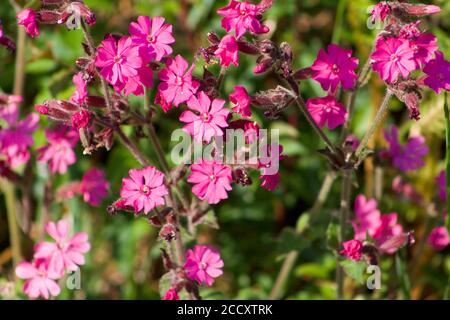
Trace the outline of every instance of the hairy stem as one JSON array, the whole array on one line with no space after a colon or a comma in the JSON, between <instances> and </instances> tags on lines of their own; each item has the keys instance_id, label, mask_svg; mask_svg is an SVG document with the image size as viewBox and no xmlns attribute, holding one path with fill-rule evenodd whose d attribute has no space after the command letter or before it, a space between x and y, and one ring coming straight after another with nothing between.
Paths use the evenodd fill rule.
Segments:
<instances>
[{"instance_id":1,"label":"hairy stem","mask_svg":"<svg viewBox=\"0 0 450 320\"><path fill-rule=\"evenodd\" d=\"M376 115L374 120L369 129L364 136L362 140L355 153L356 156L359 160L368 145L370 139L371 139L376 130L382 122L386 112L387 112L389 104L389 102L393 94L388 88L385 95L385 96L381 105Z\"/></svg>"},{"instance_id":2,"label":"hairy stem","mask_svg":"<svg viewBox=\"0 0 450 320\"><path fill-rule=\"evenodd\" d=\"M270 293L269 298L270 300L274 300L279 299L283 296L285 288L286 283L298 257L299 252L294 250L288 253L285 259L275 282L275 284ZM335 180L336 175L334 171L329 171L325 177L321 187L318 195L313 205L309 211L313 215L318 213L322 208L328 196L332 186Z\"/></svg>"},{"instance_id":3,"label":"hairy stem","mask_svg":"<svg viewBox=\"0 0 450 320\"><path fill-rule=\"evenodd\" d=\"M444 104L445 123L446 129L446 154L445 159L446 181L446 197L447 201L446 202L447 212L450 213L450 114L448 106L448 99L447 92L445 92L444 99L445 99ZM450 214L448 214L445 223L448 231L450 234Z\"/></svg>"}]
</instances>

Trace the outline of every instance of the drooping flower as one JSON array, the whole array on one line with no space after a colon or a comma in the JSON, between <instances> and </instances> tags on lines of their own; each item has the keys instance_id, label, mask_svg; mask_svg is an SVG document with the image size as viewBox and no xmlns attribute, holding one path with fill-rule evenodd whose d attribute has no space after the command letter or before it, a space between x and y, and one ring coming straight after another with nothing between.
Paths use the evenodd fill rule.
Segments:
<instances>
[{"instance_id":1,"label":"drooping flower","mask_svg":"<svg viewBox=\"0 0 450 320\"><path fill-rule=\"evenodd\" d=\"M388 3L384 1L376 4L373 8L371 12L371 21L373 25L376 21L378 21L384 22L386 18L390 13L391 9Z\"/></svg>"},{"instance_id":2,"label":"drooping flower","mask_svg":"<svg viewBox=\"0 0 450 320\"><path fill-rule=\"evenodd\" d=\"M445 170L441 170L439 174L436 178L435 180L438 187L439 199L440 197L441 201L445 202L447 197L446 190L446 174Z\"/></svg>"},{"instance_id":3,"label":"drooping flower","mask_svg":"<svg viewBox=\"0 0 450 320\"><path fill-rule=\"evenodd\" d=\"M227 192L231 190L232 172L231 168L219 162L205 159L201 159L200 162L191 165L191 173L188 178L188 182L194 184L192 191L196 196L202 200L206 199L209 204L218 204L221 200L229 198Z\"/></svg>"},{"instance_id":4,"label":"drooping flower","mask_svg":"<svg viewBox=\"0 0 450 320\"><path fill-rule=\"evenodd\" d=\"M180 300L180 298L175 288L171 288L163 295L165 296L161 299L164 300Z\"/></svg>"},{"instance_id":5,"label":"drooping flower","mask_svg":"<svg viewBox=\"0 0 450 320\"><path fill-rule=\"evenodd\" d=\"M279 165L279 161L284 159L287 157L281 153L284 151L282 146L276 143L272 143L271 145L265 145L261 147L262 154L258 158L258 167L260 170L260 175L259 180L261 180L261 187L269 191L273 191L278 187L280 180Z\"/></svg>"},{"instance_id":6,"label":"drooping flower","mask_svg":"<svg viewBox=\"0 0 450 320\"><path fill-rule=\"evenodd\" d=\"M102 170L96 168L92 168L84 174L81 182L81 186L80 190L82 195L85 202L93 206L99 206L104 198L108 196L108 191L110 184L106 179L105 174Z\"/></svg>"},{"instance_id":7,"label":"drooping flower","mask_svg":"<svg viewBox=\"0 0 450 320\"><path fill-rule=\"evenodd\" d=\"M70 227L67 221L61 219L59 222L48 222L45 228L47 233L56 242L48 242L46 241L38 243L35 247L34 259L44 259L48 260L50 264L49 268L63 276L65 270L74 271L78 269L78 266L86 264L84 254L90 250L90 246L87 233L83 232L76 233L71 238L69 235L69 231Z\"/></svg>"},{"instance_id":8,"label":"drooping flower","mask_svg":"<svg viewBox=\"0 0 450 320\"><path fill-rule=\"evenodd\" d=\"M37 160L43 162L48 162L51 173L58 173L63 174L67 172L68 167L76 162L76 156L73 149L79 140L79 136L77 131L69 127L62 125L57 125L56 127L44 130L46 137L49 143L46 145L37 149L38 155Z\"/></svg>"},{"instance_id":9,"label":"drooping flower","mask_svg":"<svg viewBox=\"0 0 450 320\"><path fill-rule=\"evenodd\" d=\"M3 46L9 50L13 52L16 50L16 45L14 41L8 36L4 33L3 26L0 20L0 46Z\"/></svg>"},{"instance_id":10,"label":"drooping flower","mask_svg":"<svg viewBox=\"0 0 450 320\"><path fill-rule=\"evenodd\" d=\"M71 97L70 100L72 102L79 105L83 105L88 95L87 88L87 83L84 79L83 72L79 72L73 76L73 82L76 88L76 90Z\"/></svg>"},{"instance_id":11,"label":"drooping flower","mask_svg":"<svg viewBox=\"0 0 450 320\"><path fill-rule=\"evenodd\" d=\"M168 66L159 73L159 78L162 82L158 86L158 90L160 97L164 99L166 104L177 106L182 103L188 101L197 91L199 87L199 83L192 79L192 71L195 65L192 65L188 70L188 64L186 60L178 54L174 59L167 59L166 66Z\"/></svg>"},{"instance_id":12,"label":"drooping flower","mask_svg":"<svg viewBox=\"0 0 450 320\"><path fill-rule=\"evenodd\" d=\"M361 259L362 255L362 249L363 245L361 241L357 240L350 240L342 243L342 245L343 249L338 253L345 255L350 259L355 261L359 261Z\"/></svg>"},{"instance_id":13,"label":"drooping flower","mask_svg":"<svg viewBox=\"0 0 450 320\"><path fill-rule=\"evenodd\" d=\"M389 240L402 234L403 234L403 227L397 222L398 216L397 218L397 213L390 213L381 215L380 223L381 222L379 227L376 231L373 237L383 253L391 254L395 252L400 246L387 246L385 245Z\"/></svg>"},{"instance_id":14,"label":"drooping flower","mask_svg":"<svg viewBox=\"0 0 450 320\"><path fill-rule=\"evenodd\" d=\"M352 51L344 49L334 44L330 44L327 48L328 52L321 48L317 57L310 69L313 71L312 78L320 83L323 89L327 91L335 92L339 83L341 83L343 89L352 89L355 85L357 76L355 70L358 66L359 60L352 56Z\"/></svg>"},{"instance_id":15,"label":"drooping flower","mask_svg":"<svg viewBox=\"0 0 450 320\"><path fill-rule=\"evenodd\" d=\"M251 32L255 34L267 33L270 29L261 23L259 17L259 16L271 6L256 5L248 2L247 1L241 2L235 0L231 0L227 6L218 10L217 13L223 17L221 24L224 29L228 32L234 29L235 33L237 39L241 38L247 31Z\"/></svg>"},{"instance_id":16,"label":"drooping flower","mask_svg":"<svg viewBox=\"0 0 450 320\"><path fill-rule=\"evenodd\" d=\"M187 110L182 113L179 118L181 122L187 123L183 128L183 130L192 135L195 141L199 142L204 141L209 143L213 137L219 136L223 136L223 132L222 128L228 127L227 118L230 109L224 108L225 101L220 99L214 99L212 102L209 97L202 91L195 96L193 96L188 100L187 104L190 110Z\"/></svg>"},{"instance_id":17,"label":"drooping flower","mask_svg":"<svg viewBox=\"0 0 450 320\"><path fill-rule=\"evenodd\" d=\"M397 81L400 75L404 78L408 77L411 71L415 70L414 51L410 46L409 41L401 38L389 38L379 37L376 42L375 48L374 52L370 55L373 70L379 73L382 79L388 83L393 83Z\"/></svg>"},{"instance_id":18,"label":"drooping flower","mask_svg":"<svg viewBox=\"0 0 450 320\"><path fill-rule=\"evenodd\" d=\"M125 201L124 205L129 206L134 208L135 213L139 213L142 211L146 214L158 206L165 204L164 196L168 195L168 190L164 182L164 174L160 172L154 167L150 166L142 169L133 169L129 170L129 178L124 178L122 181L122 187L120 191L120 195Z\"/></svg>"},{"instance_id":19,"label":"drooping flower","mask_svg":"<svg viewBox=\"0 0 450 320\"><path fill-rule=\"evenodd\" d=\"M146 46L153 52L155 52L155 60L160 62L163 57L172 53L173 51L170 45L176 42L172 34L172 25L163 23L165 22L165 18L161 17L155 17L151 18L147 16L139 16L136 22L132 22L129 27L129 32L133 40L138 43Z\"/></svg>"},{"instance_id":20,"label":"drooping flower","mask_svg":"<svg viewBox=\"0 0 450 320\"><path fill-rule=\"evenodd\" d=\"M216 278L223 274L222 267L223 269L224 264L220 256L220 253L214 248L210 246L204 245L196 245L193 249L189 249L186 254L186 260L184 268L188 277L192 280L197 281L199 285L205 284L211 287Z\"/></svg>"},{"instance_id":21,"label":"drooping flower","mask_svg":"<svg viewBox=\"0 0 450 320\"><path fill-rule=\"evenodd\" d=\"M444 249L445 249L450 242L450 237L447 229L444 225L439 227L435 227L431 232L428 238L428 242L435 250L440 251Z\"/></svg>"},{"instance_id":22,"label":"drooping flower","mask_svg":"<svg viewBox=\"0 0 450 320\"><path fill-rule=\"evenodd\" d=\"M18 104L22 101L22 97L11 96L7 97L7 105L0 105L0 119L3 119L6 123L8 127L0 128L0 153L6 158L6 162L13 168L16 168L29 160L30 156L29 148L33 145L34 141L32 135L38 128L39 116L35 113L31 113L22 120L19 120L19 109Z\"/></svg>"},{"instance_id":23,"label":"drooping flower","mask_svg":"<svg viewBox=\"0 0 450 320\"><path fill-rule=\"evenodd\" d=\"M450 62L444 59L444 54L440 51L435 51L435 59L429 61L425 66L423 70L427 75L424 81L424 83L437 93L441 93L442 89L450 91Z\"/></svg>"},{"instance_id":24,"label":"drooping flower","mask_svg":"<svg viewBox=\"0 0 450 320\"><path fill-rule=\"evenodd\" d=\"M100 69L100 73L110 84L114 86L115 90L127 94L133 93L138 95L143 93L143 86L150 86L152 70L145 65L154 57L154 53L147 50L133 42L132 38L128 36L124 36L117 40L114 36L109 35L102 41L100 46L97 50L95 62L96 67Z\"/></svg>"},{"instance_id":25,"label":"drooping flower","mask_svg":"<svg viewBox=\"0 0 450 320\"><path fill-rule=\"evenodd\" d=\"M347 111L343 105L337 101L335 97L331 96L325 96L327 97L312 98L307 101L307 108L314 120L322 129L326 124L330 130L334 129L344 123L347 117Z\"/></svg>"},{"instance_id":26,"label":"drooping flower","mask_svg":"<svg viewBox=\"0 0 450 320\"><path fill-rule=\"evenodd\" d=\"M251 117L251 111L250 107L251 103L251 99L245 87L241 86L235 86L234 88L234 92L229 95L229 98L231 102L235 105L232 110L233 110L233 112L241 114L242 116L247 118Z\"/></svg>"},{"instance_id":27,"label":"drooping flower","mask_svg":"<svg viewBox=\"0 0 450 320\"><path fill-rule=\"evenodd\" d=\"M26 30L27 34L34 38L34 37L38 37L40 34L39 28L36 17L36 12L32 9L28 8L19 12L17 15L18 24L24 26Z\"/></svg>"},{"instance_id":28,"label":"drooping flower","mask_svg":"<svg viewBox=\"0 0 450 320\"><path fill-rule=\"evenodd\" d=\"M218 49L213 53L220 58L220 64L225 67L228 67L232 62L236 66L238 66L239 60L238 49L238 45L236 40L234 36L230 35L225 35L222 39L218 45Z\"/></svg>"},{"instance_id":29,"label":"drooping flower","mask_svg":"<svg viewBox=\"0 0 450 320\"><path fill-rule=\"evenodd\" d=\"M398 135L398 129L394 126L391 127L385 131L385 138L389 145L389 149L383 152L382 156L390 157L394 166L402 171L415 170L425 165L424 164L423 158L428 154L429 150L428 146L426 145L424 137L419 135L408 139L407 143L403 145L399 142Z\"/></svg>"},{"instance_id":30,"label":"drooping flower","mask_svg":"<svg viewBox=\"0 0 450 320\"><path fill-rule=\"evenodd\" d=\"M51 296L58 296L60 293L60 288L56 281L61 278L60 274L52 270L49 266L50 265L48 261L44 259L37 259L33 263L27 262L21 262L16 268L15 272L18 277L26 280L23 286L23 291L29 298L34 299L41 297L48 300Z\"/></svg>"}]
</instances>

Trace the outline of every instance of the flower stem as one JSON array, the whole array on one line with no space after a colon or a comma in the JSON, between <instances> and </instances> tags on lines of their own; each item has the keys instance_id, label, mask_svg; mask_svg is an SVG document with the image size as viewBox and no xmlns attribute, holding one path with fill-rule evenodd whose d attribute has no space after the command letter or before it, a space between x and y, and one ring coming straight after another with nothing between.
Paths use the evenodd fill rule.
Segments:
<instances>
[{"instance_id":1,"label":"flower stem","mask_svg":"<svg viewBox=\"0 0 450 320\"><path fill-rule=\"evenodd\" d=\"M356 157L360 160L361 157L374 133L381 123L388 109L389 103L390 100L393 95L393 94L388 88L387 90L382 103L378 111L374 120L369 129L364 136L362 140L355 153Z\"/></svg>"},{"instance_id":2,"label":"flower stem","mask_svg":"<svg viewBox=\"0 0 450 320\"><path fill-rule=\"evenodd\" d=\"M445 121L446 131L446 155L445 159L446 181L446 199L450 199L450 114L448 106L448 99L447 92L445 92L444 99L445 99L444 104ZM450 214L448 214L445 223L448 231L450 234ZM447 212L450 213L450 200L447 200L446 204L447 208Z\"/></svg>"},{"instance_id":3,"label":"flower stem","mask_svg":"<svg viewBox=\"0 0 450 320\"><path fill-rule=\"evenodd\" d=\"M270 300L274 300L279 299L283 296L286 282L288 279L292 269L293 268L300 252L292 250L287 255L283 262L282 266L275 282L275 284L270 293L269 298ZM313 215L319 212L322 208L328 196L332 186L335 180L336 175L334 171L329 171L325 177L321 187L318 195L313 205L309 211L309 213Z\"/></svg>"}]
</instances>

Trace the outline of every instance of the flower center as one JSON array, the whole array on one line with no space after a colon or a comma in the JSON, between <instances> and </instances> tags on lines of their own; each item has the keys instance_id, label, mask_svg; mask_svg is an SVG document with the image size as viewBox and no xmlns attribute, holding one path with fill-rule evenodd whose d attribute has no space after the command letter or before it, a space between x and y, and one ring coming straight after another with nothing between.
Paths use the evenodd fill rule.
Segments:
<instances>
[{"instance_id":1,"label":"flower center","mask_svg":"<svg viewBox=\"0 0 450 320\"><path fill-rule=\"evenodd\" d=\"M206 269L207 265L205 262L201 262L200 264L200 268L202 269Z\"/></svg>"},{"instance_id":2,"label":"flower center","mask_svg":"<svg viewBox=\"0 0 450 320\"><path fill-rule=\"evenodd\" d=\"M149 195L151 193L151 189L148 186L144 185L142 185L140 190L141 192L142 193L146 195Z\"/></svg>"},{"instance_id":3,"label":"flower center","mask_svg":"<svg viewBox=\"0 0 450 320\"><path fill-rule=\"evenodd\" d=\"M201 114L201 117L202 121L207 123L211 121L211 117L212 118L210 114L206 112L205 112Z\"/></svg>"},{"instance_id":4,"label":"flower center","mask_svg":"<svg viewBox=\"0 0 450 320\"><path fill-rule=\"evenodd\" d=\"M184 84L184 80L183 77L179 76L177 76L176 79L176 84L180 86Z\"/></svg>"},{"instance_id":5,"label":"flower center","mask_svg":"<svg viewBox=\"0 0 450 320\"><path fill-rule=\"evenodd\" d=\"M154 43L156 39L154 37L150 35L147 37L148 42L153 43Z\"/></svg>"},{"instance_id":6,"label":"flower center","mask_svg":"<svg viewBox=\"0 0 450 320\"><path fill-rule=\"evenodd\" d=\"M215 181L216 179L215 175L210 175L210 177L209 177L211 181Z\"/></svg>"},{"instance_id":7,"label":"flower center","mask_svg":"<svg viewBox=\"0 0 450 320\"><path fill-rule=\"evenodd\" d=\"M398 58L396 54L392 54L390 59L392 60L390 61L397 62L398 60Z\"/></svg>"},{"instance_id":8,"label":"flower center","mask_svg":"<svg viewBox=\"0 0 450 320\"><path fill-rule=\"evenodd\" d=\"M115 56L114 58L114 62L117 64L122 64L123 60L124 59L120 56Z\"/></svg>"},{"instance_id":9,"label":"flower center","mask_svg":"<svg viewBox=\"0 0 450 320\"><path fill-rule=\"evenodd\" d=\"M327 106L324 108L325 113L326 112L327 113L331 112L331 107Z\"/></svg>"},{"instance_id":10,"label":"flower center","mask_svg":"<svg viewBox=\"0 0 450 320\"><path fill-rule=\"evenodd\" d=\"M339 66L338 68L337 64L333 64L332 67L333 74L334 72L335 74L339 72Z\"/></svg>"}]
</instances>

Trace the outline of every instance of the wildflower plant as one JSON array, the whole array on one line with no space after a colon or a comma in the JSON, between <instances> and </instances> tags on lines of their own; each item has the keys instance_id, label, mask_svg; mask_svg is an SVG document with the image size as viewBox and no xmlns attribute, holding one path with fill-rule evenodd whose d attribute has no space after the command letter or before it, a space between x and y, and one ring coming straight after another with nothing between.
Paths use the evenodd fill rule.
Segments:
<instances>
[{"instance_id":1,"label":"wildflower plant","mask_svg":"<svg viewBox=\"0 0 450 320\"><path fill-rule=\"evenodd\" d=\"M98 25L95 10L81 1L44 0L33 2L31 7L16 7L18 32L26 32L31 43L74 20L83 37L78 46L84 50L69 69L73 89L68 94L36 99L34 108L22 108L25 93L19 86L23 72L19 64L15 93L0 95L0 174L5 181L5 191L15 203L16 190L25 195L33 193L34 167L46 172L48 180L38 193L41 207L38 221L32 199L23 196L24 232L36 242L29 260L22 261L15 234L11 231L16 276L24 280L23 293L31 299L56 297L61 294L62 280L66 272L79 270L102 260L102 255L87 258L95 245L86 231L73 231L86 224L84 214L75 216L64 204L80 198L86 207L95 206L110 214L101 218L127 224L132 219L144 219L150 223L144 227L156 231L158 242L153 244L165 267L159 280L160 296L163 300L201 299L208 288L233 277L227 268L235 263L229 248L212 243L213 233L220 235L221 216L213 214L215 209L244 205L243 190L279 196L302 183L308 189L308 176L297 176L291 186L283 183L297 159L292 147L274 138L266 139L261 129L275 130L277 124L283 128L298 125L301 118L304 131L312 130L314 146L305 138L303 147L310 146L308 162L326 163L326 175L316 201L310 210L301 215L291 237L300 243L303 236L322 241L334 259L336 298L343 299L352 295L344 292L344 281L360 280L365 267L396 259L398 265L407 250L422 250L425 244L438 251L445 251L450 242L445 207L447 196L446 172L436 173L436 197L422 197L409 180L423 167L435 168L427 159L433 148L419 130L407 132L395 125L394 117L385 118L394 104L403 106L410 127L427 117L427 110L422 111L421 104L431 94L441 105L443 93L450 89L450 64L437 36L422 25L441 10L438 6L396 1L378 2L371 11L370 22L381 24L369 52L360 52L345 43L328 43L308 62L287 42L279 42L272 35L273 21L267 18L277 1L222 0L215 13L222 29L210 29L188 54L178 49L185 40L175 32L178 21L162 16L140 15L128 21L122 32L113 28L96 40L91 33ZM163 118L174 118L173 127L184 131L189 138L188 151L193 155L197 145L209 152L194 155L192 162L178 163L167 157L170 151L160 123ZM385 92L373 118L357 131L355 108L361 108L358 96L370 81L375 81ZM261 297L282 299L284 286L300 251L298 243L283 252L282 267L273 258L270 268L282 270L278 276L272 275L272 288ZM382 191L389 188L393 195L427 212L427 227L420 227L421 248L414 248L415 237L410 215L383 198ZM99 168L99 158L110 157L123 148L133 157L131 162L117 160L120 170L111 173ZM357 185L362 182L362 170L375 164L378 171L366 173L366 181L377 179L377 190L364 194ZM341 182L334 210L324 210L328 196L336 179ZM228 75L245 68L252 70L250 81L228 82ZM13 52L16 46L0 25L0 44ZM222 147L235 139L235 130L240 143L230 152ZM271 79L263 90L257 92L253 84L266 78ZM39 127L45 142L36 146L34 137ZM308 86L316 86L316 95L304 95ZM94 226L89 233L102 232ZM78 169L81 179L72 177ZM392 183L383 185L383 178Z\"/></svg>"}]
</instances>

